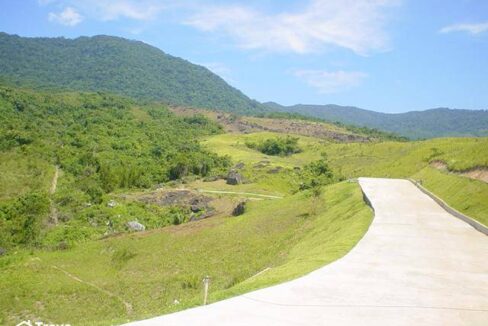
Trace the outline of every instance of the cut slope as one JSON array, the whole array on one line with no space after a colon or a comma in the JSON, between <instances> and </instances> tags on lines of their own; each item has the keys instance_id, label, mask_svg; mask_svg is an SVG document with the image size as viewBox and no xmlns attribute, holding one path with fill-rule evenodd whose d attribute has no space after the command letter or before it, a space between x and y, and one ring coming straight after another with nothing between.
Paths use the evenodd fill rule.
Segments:
<instances>
[{"instance_id":1,"label":"cut slope","mask_svg":"<svg viewBox=\"0 0 488 326\"><path fill-rule=\"evenodd\" d=\"M257 102L250 99L238 90L228 85L224 80L207 69L184 60L167 54L157 48L141 42L108 36L80 37L75 39L55 38L25 38L0 32L0 76L15 83L44 88L52 87L72 90L93 91L107 91L141 99L158 100L169 103L247 113L263 111L263 107Z\"/></svg>"}]
</instances>

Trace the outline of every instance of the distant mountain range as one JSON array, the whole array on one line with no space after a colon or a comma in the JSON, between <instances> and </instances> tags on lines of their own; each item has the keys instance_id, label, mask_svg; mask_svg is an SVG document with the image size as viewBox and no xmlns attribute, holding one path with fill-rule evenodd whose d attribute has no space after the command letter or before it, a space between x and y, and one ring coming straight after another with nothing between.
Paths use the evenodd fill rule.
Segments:
<instances>
[{"instance_id":1,"label":"distant mountain range","mask_svg":"<svg viewBox=\"0 0 488 326\"><path fill-rule=\"evenodd\" d=\"M157 48L144 43L111 36L80 37L75 39L57 38L27 38L0 32L0 76L5 80L18 86L28 86L32 88L58 88L81 91L99 91L110 92L140 99L162 101L172 104L214 109L247 114L265 111L263 106L229 85L221 78L204 67L167 54Z\"/></svg>"},{"instance_id":2,"label":"distant mountain range","mask_svg":"<svg viewBox=\"0 0 488 326\"><path fill-rule=\"evenodd\" d=\"M464 110L443 108L439 108L422 111L415 111L393 114L376 112L355 107L332 105L303 105L283 106L273 102L263 103L271 109L284 112L297 113L330 121L359 126L363 126L396 133L403 136L413 139L452 136L456 137L463 136L488 136L488 110Z\"/></svg>"},{"instance_id":3,"label":"distant mountain range","mask_svg":"<svg viewBox=\"0 0 488 326\"><path fill-rule=\"evenodd\" d=\"M414 139L447 136L488 136L488 111L453 110L444 108L395 114L379 113L358 108L333 105L304 105L284 106L271 102L263 104L251 99L240 91L229 85L221 78L204 67L167 54L157 48L141 42L109 36L80 37L75 39L57 38L27 38L0 32L0 82L37 89L56 89L82 91L105 92L120 94L141 100L160 101L170 104L218 110L247 115L263 114L273 111L297 113L334 122L376 129L391 132Z\"/></svg>"}]
</instances>

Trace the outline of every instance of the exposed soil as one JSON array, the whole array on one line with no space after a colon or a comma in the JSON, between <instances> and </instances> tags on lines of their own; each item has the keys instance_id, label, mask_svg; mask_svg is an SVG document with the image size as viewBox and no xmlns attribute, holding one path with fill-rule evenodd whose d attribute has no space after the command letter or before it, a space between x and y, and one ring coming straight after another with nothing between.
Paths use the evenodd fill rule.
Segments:
<instances>
[{"instance_id":1,"label":"exposed soil","mask_svg":"<svg viewBox=\"0 0 488 326\"><path fill-rule=\"evenodd\" d=\"M475 179L488 183L488 168L484 167L478 167L480 168L475 168L462 172L461 175L474 179Z\"/></svg>"},{"instance_id":2,"label":"exposed soil","mask_svg":"<svg viewBox=\"0 0 488 326\"><path fill-rule=\"evenodd\" d=\"M309 121L285 119L275 119L239 116L227 113L210 111L180 107L172 107L171 111L177 115L182 116L191 116L195 114L202 114L222 125L227 132L232 133L241 133L246 134L256 132L268 131L272 132L289 133L325 139L329 139L338 142L367 142L373 140L368 137L350 133L343 129L324 123Z\"/></svg>"},{"instance_id":3,"label":"exposed soil","mask_svg":"<svg viewBox=\"0 0 488 326\"><path fill-rule=\"evenodd\" d=\"M475 167L467 170L461 171L454 171L450 170L445 162L439 160L435 160L430 163L430 166L442 171L451 173L459 175L488 183L488 167Z\"/></svg>"},{"instance_id":4,"label":"exposed soil","mask_svg":"<svg viewBox=\"0 0 488 326\"><path fill-rule=\"evenodd\" d=\"M213 200L213 198L206 196L194 191L185 189L172 189L170 190L158 190L141 196L137 199L146 203L155 204L161 206L178 206L190 209L193 213L201 212L205 212L204 218L213 216L215 211L210 204Z\"/></svg>"},{"instance_id":5,"label":"exposed soil","mask_svg":"<svg viewBox=\"0 0 488 326\"><path fill-rule=\"evenodd\" d=\"M189 221L194 221L219 216L229 216L237 203L235 198L227 197L221 197L218 193L214 194L210 191L208 195L195 190L185 189L161 189L138 196L134 199L147 203L163 206L176 206L188 209L196 214Z\"/></svg>"}]
</instances>

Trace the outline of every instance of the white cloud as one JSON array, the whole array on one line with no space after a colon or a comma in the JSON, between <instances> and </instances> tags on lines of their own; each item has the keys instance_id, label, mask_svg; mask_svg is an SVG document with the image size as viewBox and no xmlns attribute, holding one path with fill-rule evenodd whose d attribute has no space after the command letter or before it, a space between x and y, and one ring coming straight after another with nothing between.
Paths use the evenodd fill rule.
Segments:
<instances>
[{"instance_id":1,"label":"white cloud","mask_svg":"<svg viewBox=\"0 0 488 326\"><path fill-rule=\"evenodd\" d=\"M365 73L356 71L335 71L331 72L322 70L295 70L291 72L297 77L313 88L317 89L318 92L324 94L340 92L354 87L360 85L363 80L368 76Z\"/></svg>"},{"instance_id":2,"label":"white cloud","mask_svg":"<svg viewBox=\"0 0 488 326\"><path fill-rule=\"evenodd\" d=\"M93 9L97 12L102 20L115 20L121 18L127 18L135 20L151 20L156 18L159 13L163 10L164 6L160 3L153 1L133 1L127 0L117 1L97 0L88 2L92 2Z\"/></svg>"},{"instance_id":3,"label":"white cloud","mask_svg":"<svg viewBox=\"0 0 488 326\"><path fill-rule=\"evenodd\" d=\"M248 49L256 49L274 52L292 52L301 54L321 51L330 46L336 46L352 50L358 54L365 55L373 51L384 50L388 48L388 37L384 29L386 8L399 3L399 0L310 0L303 10L296 12L284 12L276 14L267 14L249 7L240 5L226 5L202 7L199 12L189 17L184 23L202 31L222 33L232 38L240 47Z\"/></svg>"},{"instance_id":4,"label":"white cloud","mask_svg":"<svg viewBox=\"0 0 488 326\"><path fill-rule=\"evenodd\" d=\"M66 5L70 8L74 8L88 17L104 21L110 21L125 18L141 21L146 21L155 19L166 6L167 1L149 0L94 0L39 0L40 5ZM55 18L50 14L49 16L50 20Z\"/></svg>"},{"instance_id":5,"label":"white cloud","mask_svg":"<svg viewBox=\"0 0 488 326\"><path fill-rule=\"evenodd\" d=\"M440 33L461 32L466 32L475 35L488 31L488 22L482 22L484 23L470 24L458 24L450 25L445 27L440 30Z\"/></svg>"},{"instance_id":6,"label":"white cloud","mask_svg":"<svg viewBox=\"0 0 488 326\"><path fill-rule=\"evenodd\" d=\"M60 24L68 26L74 26L78 24L83 21L83 16L80 15L74 8L70 7L66 7L64 10L58 13L52 13L54 12L49 13L48 17L49 21L54 22L60 23Z\"/></svg>"}]
</instances>

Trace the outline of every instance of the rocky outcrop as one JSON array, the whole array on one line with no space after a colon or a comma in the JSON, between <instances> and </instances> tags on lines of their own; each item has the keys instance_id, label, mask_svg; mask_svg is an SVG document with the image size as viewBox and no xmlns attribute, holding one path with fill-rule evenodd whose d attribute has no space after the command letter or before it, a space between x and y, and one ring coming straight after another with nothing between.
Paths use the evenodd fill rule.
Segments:
<instances>
[{"instance_id":1,"label":"rocky outcrop","mask_svg":"<svg viewBox=\"0 0 488 326\"><path fill-rule=\"evenodd\" d=\"M243 179L241 174L234 170L231 170L228 175L226 179L226 183L230 185L236 185L241 184Z\"/></svg>"},{"instance_id":2,"label":"rocky outcrop","mask_svg":"<svg viewBox=\"0 0 488 326\"><path fill-rule=\"evenodd\" d=\"M127 223L127 227L129 230L130 231L140 232L141 231L145 231L145 226L140 223L136 221L131 221Z\"/></svg>"},{"instance_id":3,"label":"rocky outcrop","mask_svg":"<svg viewBox=\"0 0 488 326\"><path fill-rule=\"evenodd\" d=\"M242 201L237 204L237 205L233 210L232 215L234 216L238 216L243 215L246 209L246 201Z\"/></svg>"}]
</instances>

